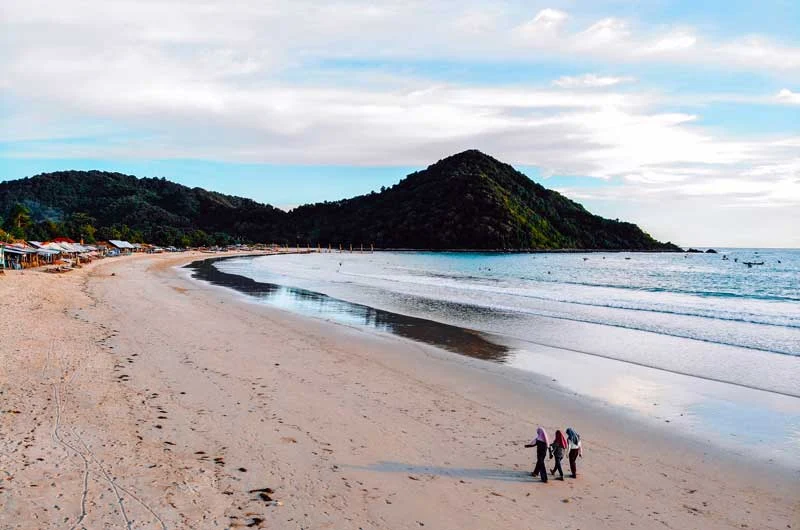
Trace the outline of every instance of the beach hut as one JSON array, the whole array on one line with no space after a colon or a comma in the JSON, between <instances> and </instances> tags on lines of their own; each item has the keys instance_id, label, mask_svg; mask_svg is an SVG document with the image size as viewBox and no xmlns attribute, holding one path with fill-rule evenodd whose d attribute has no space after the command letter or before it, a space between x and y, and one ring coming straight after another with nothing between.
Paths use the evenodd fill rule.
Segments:
<instances>
[{"instance_id":1,"label":"beach hut","mask_svg":"<svg viewBox=\"0 0 800 530\"><path fill-rule=\"evenodd\" d=\"M28 244L33 247L39 250L47 248L43 242L33 241L28 241Z\"/></svg>"},{"instance_id":2,"label":"beach hut","mask_svg":"<svg viewBox=\"0 0 800 530\"><path fill-rule=\"evenodd\" d=\"M39 249L37 252L40 258L40 265L47 264L53 264L60 259L60 252L56 250L52 249Z\"/></svg>"},{"instance_id":3,"label":"beach hut","mask_svg":"<svg viewBox=\"0 0 800 530\"><path fill-rule=\"evenodd\" d=\"M119 240L109 240L109 244L117 250L119 254L131 254L135 249L134 245L133 245L127 241Z\"/></svg>"},{"instance_id":4,"label":"beach hut","mask_svg":"<svg viewBox=\"0 0 800 530\"><path fill-rule=\"evenodd\" d=\"M54 240L53 242L56 247L60 248L63 254L67 255L72 258L75 258L80 252L79 248L75 246L75 244L68 241L58 241Z\"/></svg>"},{"instance_id":5,"label":"beach hut","mask_svg":"<svg viewBox=\"0 0 800 530\"><path fill-rule=\"evenodd\" d=\"M98 254L102 257L108 256L110 251L112 247L109 242L105 241L97 241L94 245L97 249Z\"/></svg>"},{"instance_id":6,"label":"beach hut","mask_svg":"<svg viewBox=\"0 0 800 530\"><path fill-rule=\"evenodd\" d=\"M30 247L24 243L13 243L4 245L3 254L3 258L4 268L18 270L38 265L38 258L36 249Z\"/></svg>"},{"instance_id":7,"label":"beach hut","mask_svg":"<svg viewBox=\"0 0 800 530\"><path fill-rule=\"evenodd\" d=\"M53 248L47 243L35 241L29 241L28 244L32 247L36 249L39 261L39 265L52 264L58 260L61 254L61 250Z\"/></svg>"},{"instance_id":8,"label":"beach hut","mask_svg":"<svg viewBox=\"0 0 800 530\"><path fill-rule=\"evenodd\" d=\"M68 240L67 238L60 238L48 243L49 248L56 250L60 250L62 254L77 263L83 262L88 263L91 259L97 255L96 251L97 251L96 247L88 246Z\"/></svg>"},{"instance_id":9,"label":"beach hut","mask_svg":"<svg viewBox=\"0 0 800 530\"><path fill-rule=\"evenodd\" d=\"M2 253L0 253L0 257L2 258L2 265L3 269L15 270L21 268L21 252L13 247L9 244L3 244L0 248L2 248Z\"/></svg>"}]
</instances>

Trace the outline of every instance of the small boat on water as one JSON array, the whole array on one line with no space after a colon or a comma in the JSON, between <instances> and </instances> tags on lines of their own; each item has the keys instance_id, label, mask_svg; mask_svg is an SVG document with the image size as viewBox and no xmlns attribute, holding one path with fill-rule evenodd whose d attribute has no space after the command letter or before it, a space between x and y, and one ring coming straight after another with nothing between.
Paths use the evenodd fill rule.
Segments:
<instances>
[{"instance_id":1,"label":"small boat on water","mask_svg":"<svg viewBox=\"0 0 800 530\"><path fill-rule=\"evenodd\" d=\"M748 267L748 268L752 268L752 266L763 265L764 265L764 261L760 261L762 262L744 262L742 263Z\"/></svg>"}]
</instances>

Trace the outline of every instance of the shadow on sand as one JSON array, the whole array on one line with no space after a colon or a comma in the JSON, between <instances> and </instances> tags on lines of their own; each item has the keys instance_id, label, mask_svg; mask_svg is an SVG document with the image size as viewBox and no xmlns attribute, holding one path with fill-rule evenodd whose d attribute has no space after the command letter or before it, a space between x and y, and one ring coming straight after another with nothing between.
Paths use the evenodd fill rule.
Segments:
<instances>
[{"instance_id":1,"label":"shadow on sand","mask_svg":"<svg viewBox=\"0 0 800 530\"><path fill-rule=\"evenodd\" d=\"M531 476L531 471L502 469L470 468L412 465L407 463L382 461L377 463L365 466L357 466L345 465L341 467L351 469L369 471L391 473L399 473L441 476L463 479L469 479L511 482L539 482Z\"/></svg>"}]
</instances>

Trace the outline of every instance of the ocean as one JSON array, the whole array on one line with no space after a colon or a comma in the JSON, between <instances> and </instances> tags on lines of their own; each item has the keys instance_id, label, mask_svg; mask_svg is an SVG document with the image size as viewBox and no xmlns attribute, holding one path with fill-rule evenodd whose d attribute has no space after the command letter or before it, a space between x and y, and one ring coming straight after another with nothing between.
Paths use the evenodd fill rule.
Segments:
<instances>
[{"instance_id":1,"label":"ocean","mask_svg":"<svg viewBox=\"0 0 800 530\"><path fill-rule=\"evenodd\" d=\"M775 436L789 443L779 452L800 450L800 250L772 249L718 249L718 254L638 253L546 253L524 254L403 252L329 253L232 258L214 262L211 267L230 278L242 278L254 285L238 289L269 305L351 325L372 327L429 342L448 349L558 380L565 387L662 421L671 421L695 427L712 425L720 434L737 439L741 421L758 422L759 428L748 428L754 444ZM425 322L437 327L421 332ZM652 409L654 402L662 403L656 414ZM478 344L468 338L480 337Z\"/></svg>"}]
</instances>

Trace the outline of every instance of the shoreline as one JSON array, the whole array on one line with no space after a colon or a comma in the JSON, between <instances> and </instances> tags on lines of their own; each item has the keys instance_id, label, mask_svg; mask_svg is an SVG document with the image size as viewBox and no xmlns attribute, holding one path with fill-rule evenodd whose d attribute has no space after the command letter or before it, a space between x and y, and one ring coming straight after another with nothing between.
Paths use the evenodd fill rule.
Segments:
<instances>
[{"instance_id":1,"label":"shoreline","mask_svg":"<svg viewBox=\"0 0 800 530\"><path fill-rule=\"evenodd\" d=\"M91 527L135 521L132 528L168 528L308 527L417 528L521 528L563 525L591 528L660 525L679 528L783 528L799 519L800 507L792 494L797 477L764 471L746 458L736 466L731 458L608 414L603 405L584 403L540 378L514 381L503 367L477 369L474 361L395 337L383 336L243 302L239 294L201 285L173 271L174 266L208 256L140 256L96 263L69 275L11 274L0 280L1 308L10 319L0 325L10 347L2 349L2 395L12 413L2 414L4 487L0 492L0 519L15 528L57 528L76 521L85 502L84 524ZM587 446L578 479L542 485L530 479L531 452L521 449L538 425L564 428L565 417L575 423ZM61 436L77 451L52 442L53 423L59 415ZM267 487L272 501L266 501L251 490ZM48 401L59 388L59 404ZM25 334L13 333L25 321ZM750 483L741 483L743 467Z\"/></svg>"},{"instance_id":2,"label":"shoreline","mask_svg":"<svg viewBox=\"0 0 800 530\"><path fill-rule=\"evenodd\" d=\"M782 417L775 415L783 408L773 401L783 399L786 407L797 407L797 395L674 370L563 346L552 346L529 340L476 330L417 316L412 316L341 299L322 293L280 284L259 282L248 277L220 270L212 265L229 258L212 258L193 262L184 266L194 280L241 295L244 302L260 304L306 318L321 319L336 325L353 326L368 333L386 334L437 348L458 356L487 361L512 371L519 370L547 381L558 381L562 391L580 393L584 399L593 402L609 403L608 390L597 390L594 386L569 376L570 369L590 362L598 377L613 380L623 373L647 382L646 386L653 389L659 386L685 397L689 394L697 404L707 404L722 400L725 405L752 406L761 403L761 423L781 424ZM658 429L661 422L675 423L677 428L693 430L682 435L682 439L694 441L712 433L707 428L701 433L695 424L686 422L685 414L693 403L653 395L644 401L658 401L659 408L644 410L615 402L616 413ZM754 451L759 461L783 473L787 464L792 471L800 470L800 462L789 449L779 455L765 450L774 447L769 442L741 441L721 437L730 435L723 430L714 437L716 448L733 455L748 450ZM527 363L511 360L520 350L532 348L537 358L547 361L549 370L540 367L521 368ZM705 385L702 392L692 390L697 383ZM715 420L732 419L727 411ZM269 300L276 296L281 300L277 305ZM569 362L561 360L566 354L572 357ZM489 369L485 363L478 369ZM717 403L717 409L727 407Z\"/></svg>"},{"instance_id":3,"label":"shoreline","mask_svg":"<svg viewBox=\"0 0 800 530\"><path fill-rule=\"evenodd\" d=\"M307 325L322 326L326 328L351 330L362 336L374 338L387 338L407 344L409 348L424 348L428 359L433 357L456 368L472 371L475 377L491 376L497 385L514 384L517 391L525 392L536 386L545 386L549 396L537 396L556 401L557 406L568 406L565 400L580 394L545 373L524 370L475 355L465 354L434 343L391 331L377 330L369 326L353 325L323 316L300 313L290 309L263 304L248 294L228 285L220 285L204 279L186 277L189 282L198 282L226 299L251 306L267 315L279 314L291 320L298 319ZM591 415L599 414L615 424L624 424L627 430L634 430L649 439L651 444L654 430L661 436L708 458L710 454L704 441L695 436L676 432L668 426L651 422L637 413L603 401L594 396L581 395L581 407L591 409ZM735 391L741 390L778 398L796 399L796 396L778 391L749 386L723 380L718 380L592 353L569 349L562 346L544 346L548 349L570 352L632 367L731 388ZM731 467L747 468L748 472L762 473L764 466L769 467L769 477L779 476L788 481L796 480L800 472L795 460L788 469L784 463L776 463L772 458L759 455L754 462L742 462L742 449L721 445L713 448L719 458ZM466 328L420 317L395 314L404 319L416 320L436 325L457 328L484 337L489 343L513 350L515 344L531 342L523 339L502 336L494 333ZM335 298L327 294L310 291L308 294L388 313L392 311ZM302 288L273 284L284 289L295 291L307 291ZM188 271L192 265L205 259L184 263L180 268ZM249 282L264 284L232 273L222 274L244 278ZM238 257L209 258L214 262Z\"/></svg>"},{"instance_id":4,"label":"shoreline","mask_svg":"<svg viewBox=\"0 0 800 530\"><path fill-rule=\"evenodd\" d=\"M502 335L492 332L478 330L445 323L428 318L408 315L381 308L347 300L325 293L282 284L260 282L245 276L220 271L216 274L221 278L230 277L231 280L209 279L208 275L198 271L198 275L204 276L194 278L216 286L235 290L243 294L256 296L260 293L257 288L243 286L242 283L262 286L268 291L274 288L279 288L307 296L313 296L339 303L364 308L414 321L424 321L432 325L455 329L493 339L488 341L507 353L513 345L528 344L567 351L658 371L751 390L793 398L800 398L800 394L794 394L775 389L764 388L739 382L662 367L633 360L619 358L599 353L563 346L554 346L538 343L530 339ZM201 261L210 263L242 257L257 257L261 255L242 255L203 259L188 263L181 267L197 271ZM779 355L797 356L785 352L746 346L736 346L745 349ZM446 342L440 343L423 339L416 340L456 353L459 351L449 349ZM723 343L715 342L705 339L671 335L675 338L729 346ZM463 354L472 357L484 358L490 355ZM612 324L601 324L622 329L632 329ZM656 333L651 331L633 329L635 331L647 334ZM548 318L570 320L557 316L552 316ZM395 331L389 331L395 335L403 335ZM290 308L285 311L294 312Z\"/></svg>"},{"instance_id":5,"label":"shoreline","mask_svg":"<svg viewBox=\"0 0 800 530\"><path fill-rule=\"evenodd\" d=\"M244 294L256 295L259 291L239 285L239 279L254 285L260 285L267 289L279 288L340 303L369 309L411 320L428 322L432 325L453 328L493 339L489 341L506 352L512 347L508 344L531 344L600 358L682 376L773 394L800 399L800 395L719 378L672 369L627 359L621 359L599 353L561 346L552 346L524 338L505 336L499 334L443 323L435 320L398 313L385 309L339 298L325 293L282 284L259 282L245 276L219 271L219 277L229 277L233 280L227 286L225 280L211 280L206 273L198 272L202 277L195 278L215 286L233 289ZM258 257L259 255L242 255L202 259L185 264L181 267L198 271L197 265L201 262L214 262L243 257ZM779 355L796 356L784 352L745 346L737 346L741 348ZM704 339L671 335L681 339L727 345L723 343L714 342ZM426 341L425 339L418 339L433 346L447 350L447 344ZM639 332L649 334L654 332L646 330L634 330ZM607 326L631 329L611 324L602 324ZM482 355L464 354L473 357L483 357ZM563 317L551 316L555 319L564 319ZM395 330L388 333L398 334ZM459 351L452 350L455 354Z\"/></svg>"},{"instance_id":6,"label":"shoreline","mask_svg":"<svg viewBox=\"0 0 800 530\"><path fill-rule=\"evenodd\" d=\"M361 254L379 252L407 252L411 253L415 252L428 253L478 253L501 254L555 254L564 253L569 254L592 253L690 253L686 250L632 249L521 249L472 249L464 248L442 249L408 248L377 248L360 250L355 248L353 250L345 249L339 250L334 248L328 249L323 245L320 250L314 246L305 248L312 252L333 253L348 253ZM707 252L704 251L696 253L703 254ZM298 247L302 250L304 247Z\"/></svg>"}]
</instances>

